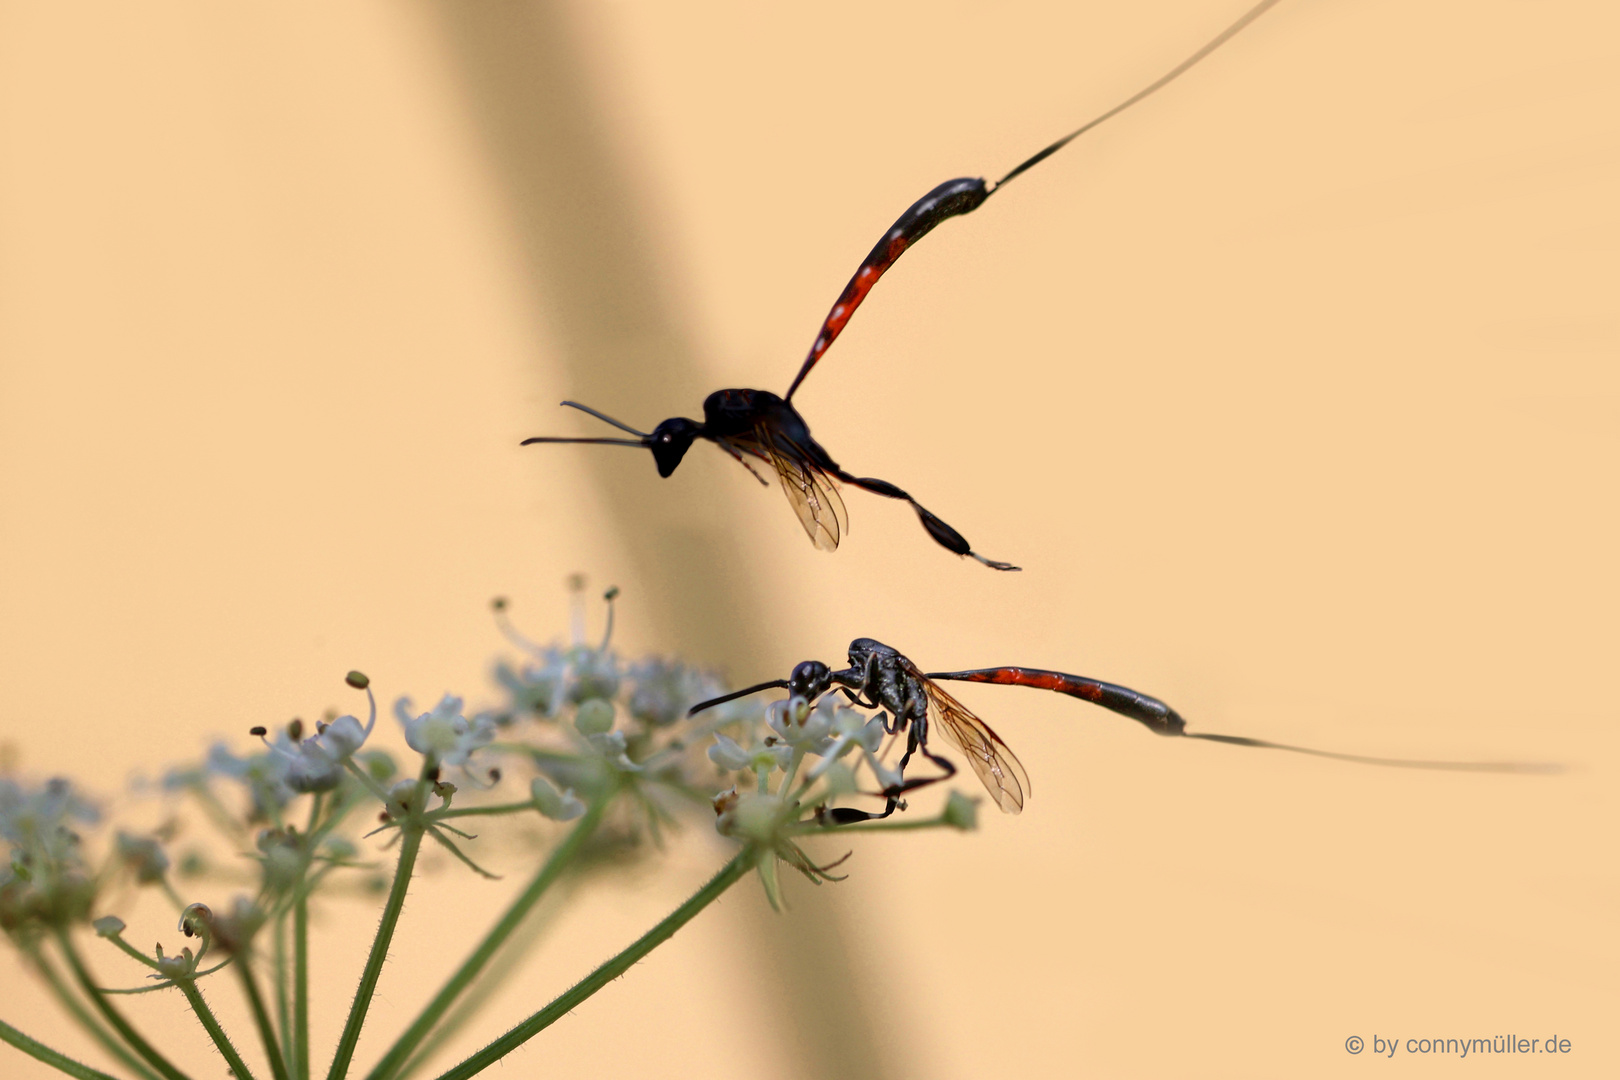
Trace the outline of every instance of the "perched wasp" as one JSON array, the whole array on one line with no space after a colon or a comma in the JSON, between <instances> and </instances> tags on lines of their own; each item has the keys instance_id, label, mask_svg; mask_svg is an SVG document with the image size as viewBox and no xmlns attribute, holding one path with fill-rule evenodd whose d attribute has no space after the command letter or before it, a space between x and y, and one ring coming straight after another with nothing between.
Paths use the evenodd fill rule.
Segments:
<instances>
[{"instance_id":1,"label":"perched wasp","mask_svg":"<svg viewBox=\"0 0 1620 1080\"><path fill-rule=\"evenodd\" d=\"M931 749L930 740L937 733L963 756L1003 812L1020 813L1031 789L1027 771L993 729L937 684L944 680L1033 687L1077 697L1134 720L1159 735L1205 740L1246 747L1281 750L1368 765L1479 772L1548 772L1556 767L1532 764L1433 761L1383 758L1327 751L1246 737L1186 731L1186 721L1165 702L1124 686L1062 672L1024 667L1000 667L928 674L894 648L870 638L856 638L848 648L849 667L836 671L818 660L798 663L788 678L768 681L693 705L689 714L768 689L781 688L811 704L830 691L839 691L858 707L884 710L882 721L885 733L906 735L906 747L898 766L900 781L879 794L888 801L880 813L839 806L826 811L824 819L835 825L885 818L901 808L904 793L954 777L957 766ZM942 771L936 776L905 779L905 769L918 752Z\"/></svg>"}]
</instances>

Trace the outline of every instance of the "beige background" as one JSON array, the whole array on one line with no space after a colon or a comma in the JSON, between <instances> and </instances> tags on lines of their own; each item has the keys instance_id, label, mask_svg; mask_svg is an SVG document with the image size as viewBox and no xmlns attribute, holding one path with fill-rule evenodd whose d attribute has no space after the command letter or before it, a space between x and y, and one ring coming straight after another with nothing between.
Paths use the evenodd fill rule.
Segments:
<instances>
[{"instance_id":1,"label":"beige background","mask_svg":"<svg viewBox=\"0 0 1620 1080\"><path fill-rule=\"evenodd\" d=\"M967 835L859 842L850 880L769 917L752 883L521 1054L506 1075L1292 1077L1464 1069L1436 1058L1348 1056L1345 1038L1560 1034L1574 1042L1567 1059L1469 1060L1470 1076L1612 1075L1620 1060L1615 687L1620 209L1620 24L1610 3L1288 1L1176 86L1088 136L921 245L883 282L797 400L821 439L851 469L897 481L1022 575L996 575L936 550L902 507L852 492L853 532L835 557L813 551L783 501L707 446L663 483L640 453L516 446L525 435L593 431L553 403L573 395L640 425L687 413L717 386L785 388L837 289L896 213L942 178L998 173L1165 70L1238 14L1237 2L805 5L797 15L744 3L0 6L0 738L25 771L72 774L104 789L198 751L209 736L346 703L341 672L361 666L386 694L479 693L496 641L484 605L505 592L537 633L564 626L567 572L622 585L621 639L631 651L681 649L754 681L872 634L936 668L1022 662L1117 680L1166 698L1201 728L1384 754L1563 761L1556 779L1396 772L1156 738L1069 699L992 687L962 693L1019 751L1036 789L1026 812ZM640 879L590 887L463 1042L475 1046L627 941L719 863L721 848L699 827ZM447 869L413 900L374 1014L381 1032L401 1025L500 901L501 888ZM320 1038L335 1038L373 916L336 907L324 917ZM4 1016L52 1041L69 1037L3 957ZM220 1070L175 1000L146 999L200 1076ZM5 1050L6 1075L43 1076Z\"/></svg>"}]
</instances>

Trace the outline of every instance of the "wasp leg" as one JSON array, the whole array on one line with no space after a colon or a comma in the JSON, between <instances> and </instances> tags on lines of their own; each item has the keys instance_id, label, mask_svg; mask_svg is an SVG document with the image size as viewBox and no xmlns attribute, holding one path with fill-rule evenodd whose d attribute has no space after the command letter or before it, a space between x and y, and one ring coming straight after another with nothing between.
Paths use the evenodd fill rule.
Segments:
<instances>
[{"instance_id":1,"label":"wasp leg","mask_svg":"<svg viewBox=\"0 0 1620 1080\"><path fill-rule=\"evenodd\" d=\"M825 808L817 814L823 822L835 825L844 825L887 818L905 806L904 794L953 777L958 771L953 762L931 752L918 741L914 724L907 749L898 766L902 781L880 793L887 801L884 810L876 813L847 807ZM915 752L919 752L941 770L940 775L904 780L905 770Z\"/></svg>"},{"instance_id":2,"label":"wasp leg","mask_svg":"<svg viewBox=\"0 0 1620 1080\"><path fill-rule=\"evenodd\" d=\"M919 503L905 491L897 486L881 479L857 477L840 469L835 474L839 480L880 496L905 501L914 509L925 529L936 542L954 554L970 557L993 569L1004 571L1016 571L1022 569L1009 563L991 560L973 551L968 541L957 531Z\"/></svg>"},{"instance_id":3,"label":"wasp leg","mask_svg":"<svg viewBox=\"0 0 1620 1080\"><path fill-rule=\"evenodd\" d=\"M897 785L885 790L884 795L893 798L935 783L951 779L957 772L956 766L949 760L932 753L925 748L920 751L930 762L941 769L941 773L935 776L906 780ZM900 771L903 778L906 761L910 756L910 752L902 758Z\"/></svg>"},{"instance_id":4,"label":"wasp leg","mask_svg":"<svg viewBox=\"0 0 1620 1080\"><path fill-rule=\"evenodd\" d=\"M905 806L904 801L897 798L891 798L882 812L875 813L848 807L823 808L818 815L824 825L839 826L874 820L879 820L889 817L899 808Z\"/></svg>"}]
</instances>

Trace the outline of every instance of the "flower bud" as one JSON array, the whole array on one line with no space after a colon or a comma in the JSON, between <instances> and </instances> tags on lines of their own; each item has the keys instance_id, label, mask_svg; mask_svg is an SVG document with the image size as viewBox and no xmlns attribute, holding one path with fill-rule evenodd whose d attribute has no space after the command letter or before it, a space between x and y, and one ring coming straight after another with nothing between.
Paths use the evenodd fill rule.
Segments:
<instances>
[{"instance_id":1,"label":"flower bud","mask_svg":"<svg viewBox=\"0 0 1620 1080\"><path fill-rule=\"evenodd\" d=\"M115 838L115 846L119 858L134 874L137 881L142 884L151 884L162 880L170 865L169 858L155 838L139 836L120 831Z\"/></svg>"},{"instance_id":2,"label":"flower bud","mask_svg":"<svg viewBox=\"0 0 1620 1080\"><path fill-rule=\"evenodd\" d=\"M601 698L591 698L581 703L578 707L575 719L575 726L580 733L586 735L605 734L613 728L615 717L615 708L611 701Z\"/></svg>"},{"instance_id":3,"label":"flower bud","mask_svg":"<svg viewBox=\"0 0 1620 1080\"><path fill-rule=\"evenodd\" d=\"M951 790L941 818L947 826L970 832L978 827L977 814L978 800L964 795L959 790Z\"/></svg>"},{"instance_id":4,"label":"flower bud","mask_svg":"<svg viewBox=\"0 0 1620 1080\"><path fill-rule=\"evenodd\" d=\"M105 938L115 937L122 933L126 926L123 920L116 916L109 915L95 919L91 926L99 936Z\"/></svg>"},{"instance_id":5,"label":"flower bud","mask_svg":"<svg viewBox=\"0 0 1620 1080\"><path fill-rule=\"evenodd\" d=\"M733 832L735 823L735 813L740 797L735 787L716 794L711 802L716 814L716 830L722 835L730 836Z\"/></svg>"},{"instance_id":6,"label":"flower bud","mask_svg":"<svg viewBox=\"0 0 1620 1080\"><path fill-rule=\"evenodd\" d=\"M407 811L411 808L413 800L417 799L420 785L416 779L403 779L392 786L389 791L389 810Z\"/></svg>"},{"instance_id":7,"label":"flower bud","mask_svg":"<svg viewBox=\"0 0 1620 1080\"><path fill-rule=\"evenodd\" d=\"M345 682L351 687L357 689L366 689L369 685L369 678L362 672L356 670L352 670L345 676Z\"/></svg>"},{"instance_id":8,"label":"flower bud","mask_svg":"<svg viewBox=\"0 0 1620 1080\"><path fill-rule=\"evenodd\" d=\"M530 783L531 797L538 811L544 816L553 820L566 821L580 817L585 812L585 804L575 796L571 788L560 793L553 784L543 776L535 776Z\"/></svg>"},{"instance_id":9,"label":"flower bud","mask_svg":"<svg viewBox=\"0 0 1620 1080\"><path fill-rule=\"evenodd\" d=\"M356 858L359 853L359 849L352 841L340 836L330 836L322 842L321 849L326 857L338 860L350 860Z\"/></svg>"},{"instance_id":10,"label":"flower bud","mask_svg":"<svg viewBox=\"0 0 1620 1080\"><path fill-rule=\"evenodd\" d=\"M267 913L246 896L239 895L234 898L229 911L215 918L212 924L212 943L228 952L239 952L249 943L267 919Z\"/></svg>"},{"instance_id":11,"label":"flower bud","mask_svg":"<svg viewBox=\"0 0 1620 1080\"><path fill-rule=\"evenodd\" d=\"M391 756L384 751L376 750L370 750L359 759L367 775L380 783L388 782L397 773L397 767Z\"/></svg>"},{"instance_id":12,"label":"flower bud","mask_svg":"<svg viewBox=\"0 0 1620 1080\"><path fill-rule=\"evenodd\" d=\"M736 806L732 812L732 833L763 844L769 845L773 843L781 823L783 804L781 799L774 795L751 792L743 792L738 795Z\"/></svg>"}]
</instances>

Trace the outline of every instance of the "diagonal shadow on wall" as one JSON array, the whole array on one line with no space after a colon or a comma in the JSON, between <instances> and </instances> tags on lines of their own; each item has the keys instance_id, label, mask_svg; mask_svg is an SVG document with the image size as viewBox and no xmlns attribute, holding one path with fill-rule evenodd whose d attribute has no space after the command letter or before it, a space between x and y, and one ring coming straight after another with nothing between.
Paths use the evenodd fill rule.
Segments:
<instances>
[{"instance_id":1,"label":"diagonal shadow on wall","mask_svg":"<svg viewBox=\"0 0 1620 1080\"><path fill-rule=\"evenodd\" d=\"M669 274L647 241L647 216L636 202L602 129L565 2L542 0L472 4L443 1L431 7L455 76L462 81L497 177L505 189L512 226L559 348L570 395L639 424L679 412L711 389L659 283ZM763 663L750 632L767 603L738 535L726 528L725 495L706 492L702 504L658 481L639 453L630 471L621 458L604 453L582 456L636 570L654 594L646 599L661 640L681 641L684 654L709 663L724 659L733 671L758 671ZM808 1075L845 1079L901 1075L878 1046L839 914L826 890L810 890L788 915L754 918L764 982L784 995L771 1012L804 1029L784 1032L786 1059L801 1062Z\"/></svg>"}]
</instances>

